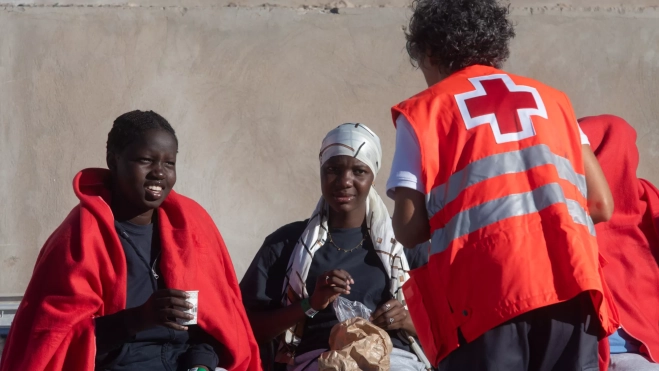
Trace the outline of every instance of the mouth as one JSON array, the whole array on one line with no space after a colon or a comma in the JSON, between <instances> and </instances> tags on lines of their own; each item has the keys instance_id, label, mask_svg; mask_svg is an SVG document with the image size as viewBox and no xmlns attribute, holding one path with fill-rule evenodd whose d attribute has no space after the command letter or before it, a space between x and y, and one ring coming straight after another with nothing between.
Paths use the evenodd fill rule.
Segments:
<instances>
[{"instance_id":1,"label":"mouth","mask_svg":"<svg viewBox=\"0 0 659 371\"><path fill-rule=\"evenodd\" d=\"M354 195L344 194L335 194L332 196L335 202L341 204L346 204L351 202L356 198Z\"/></svg>"},{"instance_id":2,"label":"mouth","mask_svg":"<svg viewBox=\"0 0 659 371\"><path fill-rule=\"evenodd\" d=\"M145 194L147 199L153 201L160 199L162 196L164 191L164 187L160 185L147 185L143 188L145 188Z\"/></svg>"}]
</instances>

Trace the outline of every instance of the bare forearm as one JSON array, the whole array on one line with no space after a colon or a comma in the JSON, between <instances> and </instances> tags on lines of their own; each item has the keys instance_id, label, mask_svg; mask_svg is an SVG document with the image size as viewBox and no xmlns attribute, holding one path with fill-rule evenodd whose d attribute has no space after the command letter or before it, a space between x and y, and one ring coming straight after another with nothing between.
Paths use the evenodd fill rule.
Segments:
<instances>
[{"instance_id":1,"label":"bare forearm","mask_svg":"<svg viewBox=\"0 0 659 371\"><path fill-rule=\"evenodd\" d=\"M594 154L588 145L583 145L582 150L584 161L585 172L587 191L587 200L589 212L594 223L607 222L611 217L613 212L614 206L613 198L605 176Z\"/></svg>"},{"instance_id":2,"label":"bare forearm","mask_svg":"<svg viewBox=\"0 0 659 371\"><path fill-rule=\"evenodd\" d=\"M395 195L395 208L392 222L395 235L398 241L408 248L414 248L419 244L430 240L430 227L425 206L425 196L418 191L407 188L397 188Z\"/></svg>"},{"instance_id":3,"label":"bare forearm","mask_svg":"<svg viewBox=\"0 0 659 371\"><path fill-rule=\"evenodd\" d=\"M601 211L606 209L605 208L598 205L598 206L589 205L589 210L591 210L591 218L593 222L593 224L596 224L609 221L611 217L612 213L611 213L607 211Z\"/></svg>"},{"instance_id":4,"label":"bare forearm","mask_svg":"<svg viewBox=\"0 0 659 371\"><path fill-rule=\"evenodd\" d=\"M304 320L306 316L302 301L283 308L259 311L248 311L248 315L256 340L260 343L268 342L292 326ZM350 295L350 284L354 284L354 281L347 271L340 269L333 269L335 270L326 271L319 275L312 295L308 300L308 306L316 311L320 311L326 308L340 295L345 294Z\"/></svg>"},{"instance_id":5,"label":"bare forearm","mask_svg":"<svg viewBox=\"0 0 659 371\"><path fill-rule=\"evenodd\" d=\"M306 318L305 314L300 303L296 303L289 306L272 310L260 311L249 311L248 316L257 342L262 343L268 342L285 331L292 326Z\"/></svg>"},{"instance_id":6,"label":"bare forearm","mask_svg":"<svg viewBox=\"0 0 659 371\"><path fill-rule=\"evenodd\" d=\"M404 247L409 248L414 248L418 245L429 240L430 239L429 226L426 224L422 224L420 225L408 225L404 226L400 225L398 228L394 227L394 232L397 240L402 243ZM427 223L426 220L422 222Z\"/></svg>"}]
</instances>

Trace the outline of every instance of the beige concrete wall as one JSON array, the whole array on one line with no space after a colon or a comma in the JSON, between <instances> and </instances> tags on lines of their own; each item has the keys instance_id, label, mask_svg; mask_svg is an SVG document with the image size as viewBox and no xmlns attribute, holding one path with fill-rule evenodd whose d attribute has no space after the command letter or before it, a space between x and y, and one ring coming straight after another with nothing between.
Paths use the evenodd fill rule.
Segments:
<instances>
[{"instance_id":1,"label":"beige concrete wall","mask_svg":"<svg viewBox=\"0 0 659 371\"><path fill-rule=\"evenodd\" d=\"M104 166L105 139L115 116L132 109L154 109L169 119L179 134L180 146L178 191L197 200L209 210L227 241L238 275L242 275L265 236L283 224L308 217L319 196L317 153L323 134L340 123L358 121L369 125L380 135L385 146L385 169L376 182L382 192L393 152L394 133L389 116L389 106L424 88L422 75L412 68L405 54L403 29L410 13L405 0L318 2L303 0L279 0L266 7L260 1L146 0L129 6L111 1L13 1L0 7L0 294L23 292L41 245L77 202L70 187L72 176L83 167ZM540 79L568 92L579 115L611 113L625 117L639 130L642 164L639 174L659 183L659 136L657 95L659 91L659 12L655 2L634 0L622 6L610 1L563 1L559 6L550 1L514 1L512 5L518 36L514 41L508 70ZM327 11L339 6L339 15Z\"/></svg>"}]
</instances>

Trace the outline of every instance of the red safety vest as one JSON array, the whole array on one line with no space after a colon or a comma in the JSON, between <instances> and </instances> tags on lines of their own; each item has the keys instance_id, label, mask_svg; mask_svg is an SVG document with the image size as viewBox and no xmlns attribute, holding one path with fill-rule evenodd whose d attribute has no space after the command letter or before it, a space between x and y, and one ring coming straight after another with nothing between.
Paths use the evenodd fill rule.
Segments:
<instances>
[{"instance_id":1,"label":"red safety vest","mask_svg":"<svg viewBox=\"0 0 659 371\"><path fill-rule=\"evenodd\" d=\"M408 119L419 141L427 209L431 231L431 247L429 264L413 272L404 289L406 300L424 350L435 365L458 346L458 328L467 341L472 341L487 331L528 311L570 299L589 289L603 328L602 337L612 333L617 328L617 315L602 277L594 226L587 211L586 186L579 130L569 99L561 92L530 79L509 74L491 67L471 66L452 75L432 87L392 108L394 122L401 113Z\"/></svg>"}]
</instances>

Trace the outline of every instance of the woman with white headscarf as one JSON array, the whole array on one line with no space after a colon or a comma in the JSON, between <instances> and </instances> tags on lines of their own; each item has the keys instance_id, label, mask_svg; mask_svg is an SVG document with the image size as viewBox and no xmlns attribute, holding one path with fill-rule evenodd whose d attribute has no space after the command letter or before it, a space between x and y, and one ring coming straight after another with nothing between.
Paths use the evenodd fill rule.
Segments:
<instances>
[{"instance_id":1,"label":"woman with white headscarf","mask_svg":"<svg viewBox=\"0 0 659 371\"><path fill-rule=\"evenodd\" d=\"M382 165L382 151L379 139L369 128L360 124L343 124L328 133L322 143L319 155L322 196L309 220L286 224L268 237L252 262L241 283L243 299L255 335L261 346L265 370L317 370L317 357L328 349L331 329L338 321L331 304L338 296L362 303L374 311L372 321L390 334L394 348L394 356L408 357L409 370L423 370L424 366L412 352L408 334L416 335L415 329L405 307L401 287L408 277L408 271L427 263L427 248L404 249L395 239L389 214L385 205L373 187L373 182Z\"/></svg>"}]
</instances>

